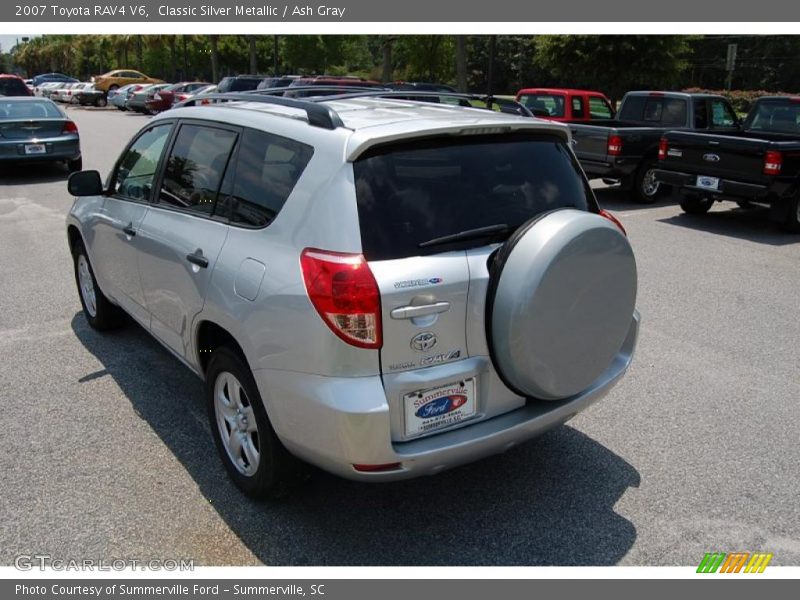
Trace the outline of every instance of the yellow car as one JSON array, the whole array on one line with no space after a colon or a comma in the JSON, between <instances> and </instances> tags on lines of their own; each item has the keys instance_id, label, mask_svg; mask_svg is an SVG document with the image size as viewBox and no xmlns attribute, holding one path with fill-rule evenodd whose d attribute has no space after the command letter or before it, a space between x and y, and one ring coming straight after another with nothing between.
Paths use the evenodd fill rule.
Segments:
<instances>
[{"instance_id":1,"label":"yellow car","mask_svg":"<svg viewBox=\"0 0 800 600\"><path fill-rule=\"evenodd\" d=\"M105 74L93 77L92 81L96 90L106 92L117 89L125 85L138 83L141 84L151 84L164 83L164 81L156 78L152 78L138 71L127 69L120 69L107 72Z\"/></svg>"}]
</instances>

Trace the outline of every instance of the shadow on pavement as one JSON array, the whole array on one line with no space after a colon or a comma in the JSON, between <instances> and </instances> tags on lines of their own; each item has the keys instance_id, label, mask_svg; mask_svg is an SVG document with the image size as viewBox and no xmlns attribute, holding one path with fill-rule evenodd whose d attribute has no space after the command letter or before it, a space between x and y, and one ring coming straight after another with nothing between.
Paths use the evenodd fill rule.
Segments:
<instances>
[{"instance_id":1,"label":"shadow on pavement","mask_svg":"<svg viewBox=\"0 0 800 600\"><path fill-rule=\"evenodd\" d=\"M68 179L70 173L63 163L58 163L42 162L40 163L28 163L0 164L0 185L22 185L42 183L49 183Z\"/></svg>"},{"instance_id":2,"label":"shadow on pavement","mask_svg":"<svg viewBox=\"0 0 800 600\"><path fill-rule=\"evenodd\" d=\"M623 190L616 186L611 187L592 188L601 207L612 211L646 210L676 204L678 199L669 193L659 197L658 201L650 204L639 203L634 200L632 192Z\"/></svg>"},{"instance_id":3,"label":"shadow on pavement","mask_svg":"<svg viewBox=\"0 0 800 600\"><path fill-rule=\"evenodd\" d=\"M641 478L632 465L572 427L561 426L539 439L501 455L431 477L399 483L357 484L315 470L311 480L292 496L277 503L254 502L241 494L228 480L213 445L203 406L201 382L136 324L114 333L100 334L91 329L80 312L70 322L79 341L104 365L104 370L82 375L81 382L108 374L114 379L134 408L176 456L221 517L260 560L271 565L614 565L628 552L637 536L633 524L615 512L613 507L629 487L638 487Z\"/></svg>"},{"instance_id":4,"label":"shadow on pavement","mask_svg":"<svg viewBox=\"0 0 800 600\"><path fill-rule=\"evenodd\" d=\"M800 235L787 232L781 229L779 225L769 219L769 210L765 208L738 208L735 204L725 202L722 210L714 210L704 215L691 215L683 213L659 220L659 222L704 232L775 246L783 246L800 242Z\"/></svg>"}]
</instances>

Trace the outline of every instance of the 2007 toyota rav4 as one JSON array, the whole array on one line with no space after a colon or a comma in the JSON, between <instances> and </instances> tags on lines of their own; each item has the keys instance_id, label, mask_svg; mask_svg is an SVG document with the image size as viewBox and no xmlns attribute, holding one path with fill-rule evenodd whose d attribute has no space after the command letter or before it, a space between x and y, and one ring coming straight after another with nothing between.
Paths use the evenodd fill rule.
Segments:
<instances>
[{"instance_id":1,"label":"2007 toyota rav4","mask_svg":"<svg viewBox=\"0 0 800 600\"><path fill-rule=\"evenodd\" d=\"M124 310L204 380L211 429L224 464L239 488L256 497L280 491L304 461L353 480L384 481L430 474L507 449L565 421L601 397L619 380L632 360L638 329L636 265L622 226L609 214L601 211L569 147L568 130L559 124L484 110L356 93L305 100L231 96L210 106L177 108L151 120L127 147L103 186L96 170L73 174L68 187L76 199L66 221L81 303L87 319L96 330L117 325Z\"/></svg>"}]
</instances>

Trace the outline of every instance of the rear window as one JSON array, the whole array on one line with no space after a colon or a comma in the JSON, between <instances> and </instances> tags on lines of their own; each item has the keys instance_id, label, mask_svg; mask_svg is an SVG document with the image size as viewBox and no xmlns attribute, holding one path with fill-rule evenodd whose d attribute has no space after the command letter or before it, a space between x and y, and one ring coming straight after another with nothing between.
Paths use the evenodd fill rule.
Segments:
<instances>
[{"instance_id":1,"label":"rear window","mask_svg":"<svg viewBox=\"0 0 800 600\"><path fill-rule=\"evenodd\" d=\"M425 248L418 247L423 242L462 231L499 224L517 227L535 216L554 209L565 207L596 210L595 202L571 154L562 140L555 136L536 134L515 134L502 136L468 136L462 139L438 139L410 142L372 149L353 164L363 249L367 260L382 260L429 254L484 245L486 240L463 241Z\"/></svg>"},{"instance_id":2,"label":"rear window","mask_svg":"<svg viewBox=\"0 0 800 600\"><path fill-rule=\"evenodd\" d=\"M64 117L59 108L49 101L4 101L0 100L0 120L36 119L53 118L59 119Z\"/></svg>"},{"instance_id":3,"label":"rear window","mask_svg":"<svg viewBox=\"0 0 800 600\"><path fill-rule=\"evenodd\" d=\"M687 100L680 98L673 98L654 96L631 96L626 99L618 116L619 120L624 121L645 123L649 125L685 126L687 118Z\"/></svg>"},{"instance_id":4,"label":"rear window","mask_svg":"<svg viewBox=\"0 0 800 600\"><path fill-rule=\"evenodd\" d=\"M563 117L565 113L565 99L563 95L541 94L521 94L519 100L519 102L531 110L540 110L547 111L550 117Z\"/></svg>"},{"instance_id":5,"label":"rear window","mask_svg":"<svg viewBox=\"0 0 800 600\"><path fill-rule=\"evenodd\" d=\"M0 78L0 96L30 96L31 92L22 80L15 78Z\"/></svg>"},{"instance_id":6,"label":"rear window","mask_svg":"<svg viewBox=\"0 0 800 600\"><path fill-rule=\"evenodd\" d=\"M768 100L766 101L759 101L748 116L744 126L747 129L778 133L800 134L800 103L788 100Z\"/></svg>"}]
</instances>

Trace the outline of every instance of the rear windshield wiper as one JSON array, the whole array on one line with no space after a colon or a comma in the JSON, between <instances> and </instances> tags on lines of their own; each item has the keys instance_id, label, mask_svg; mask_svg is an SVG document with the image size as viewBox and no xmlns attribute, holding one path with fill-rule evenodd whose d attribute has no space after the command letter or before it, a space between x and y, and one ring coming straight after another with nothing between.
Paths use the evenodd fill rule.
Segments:
<instances>
[{"instance_id":1,"label":"rear windshield wiper","mask_svg":"<svg viewBox=\"0 0 800 600\"><path fill-rule=\"evenodd\" d=\"M493 236L501 234L511 233L516 227L505 224L496 224L492 225L471 229L439 237L419 243L418 247L423 248L455 242Z\"/></svg>"}]
</instances>

